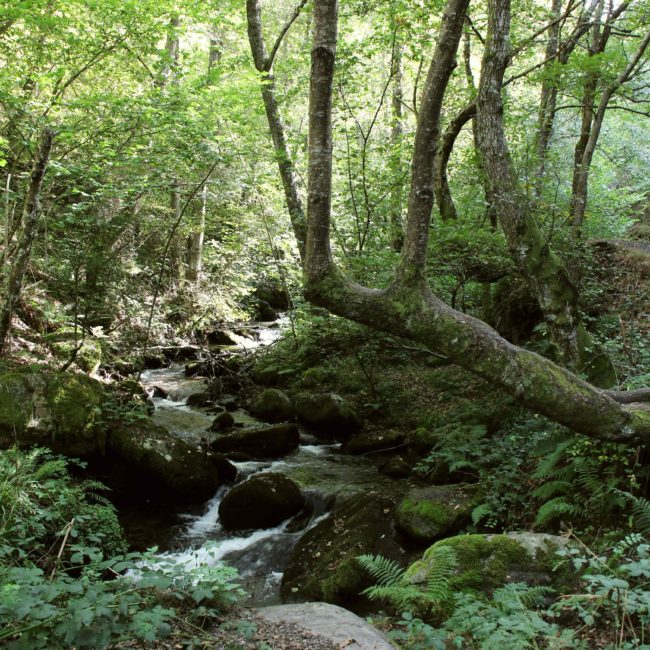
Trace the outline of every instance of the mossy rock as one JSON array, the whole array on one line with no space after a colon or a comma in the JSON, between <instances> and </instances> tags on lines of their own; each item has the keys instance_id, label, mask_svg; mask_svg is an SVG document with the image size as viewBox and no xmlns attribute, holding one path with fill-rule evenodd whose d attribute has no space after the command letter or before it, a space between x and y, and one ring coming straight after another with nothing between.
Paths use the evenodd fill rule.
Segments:
<instances>
[{"instance_id":1,"label":"mossy rock","mask_svg":"<svg viewBox=\"0 0 650 650\"><path fill-rule=\"evenodd\" d=\"M85 375L28 368L17 368L0 374L0 447L6 448L16 443L20 446L46 446L56 452L72 456L84 457L103 451L105 443L105 437L99 424L102 403L107 397L101 383Z\"/></svg>"},{"instance_id":2,"label":"mossy rock","mask_svg":"<svg viewBox=\"0 0 650 650\"><path fill-rule=\"evenodd\" d=\"M477 486L464 484L433 486L417 489L409 492L399 504L395 512L395 519L399 528L416 541L429 543L433 541L457 532L470 523L472 510L483 501L483 494Z\"/></svg>"},{"instance_id":3,"label":"mossy rock","mask_svg":"<svg viewBox=\"0 0 650 650\"><path fill-rule=\"evenodd\" d=\"M299 421L316 433L335 439L345 439L360 429L362 425L361 420L351 404L339 395L332 393L319 393L315 394L301 393L295 398L295 408Z\"/></svg>"},{"instance_id":4,"label":"mossy rock","mask_svg":"<svg viewBox=\"0 0 650 650\"><path fill-rule=\"evenodd\" d=\"M294 409L291 400L283 391L273 388L268 388L261 393L254 403L250 410L253 415L258 418L267 422L279 422L292 419L294 415Z\"/></svg>"},{"instance_id":5,"label":"mossy rock","mask_svg":"<svg viewBox=\"0 0 650 650\"><path fill-rule=\"evenodd\" d=\"M233 478L223 466L223 458L211 458L148 419L143 419L132 423L117 422L109 433L107 445L112 468L110 484L120 492L137 489L139 495L158 501L185 503L199 503L212 498L220 485Z\"/></svg>"},{"instance_id":6,"label":"mossy rock","mask_svg":"<svg viewBox=\"0 0 650 650\"><path fill-rule=\"evenodd\" d=\"M314 600L347 605L359 600L361 591L372 582L357 562L356 556L367 553L378 554L399 561L404 560L404 551L398 543L390 514L395 504L390 499L370 493L353 496L337 506L330 516L311 529L301 538L291 554L282 579L281 594L284 600Z\"/></svg>"},{"instance_id":7,"label":"mossy rock","mask_svg":"<svg viewBox=\"0 0 650 650\"><path fill-rule=\"evenodd\" d=\"M467 590L472 590L490 594L496 589L509 582L523 582L533 585L552 585L557 587L563 582L569 582L568 573L555 573L554 568L557 563L556 551L567 544L566 538L540 533L521 532L496 535L486 535L476 534L455 536L440 541L427 549L422 558L409 566L406 575L414 584L425 584L431 569L430 563L435 557L435 550L443 546L450 548L454 551L458 565L455 573L450 582L452 592Z\"/></svg>"},{"instance_id":8,"label":"mossy rock","mask_svg":"<svg viewBox=\"0 0 650 650\"><path fill-rule=\"evenodd\" d=\"M74 328L65 327L56 331L46 337L46 341L52 351L60 360L65 361L69 360L72 356L77 346L81 343L79 349L76 353L74 362L77 367L86 372L91 373L96 372L101 364L103 356L102 348L100 343L97 339L87 338L82 341L75 342L75 335ZM80 339L80 332L76 334Z\"/></svg>"}]
</instances>

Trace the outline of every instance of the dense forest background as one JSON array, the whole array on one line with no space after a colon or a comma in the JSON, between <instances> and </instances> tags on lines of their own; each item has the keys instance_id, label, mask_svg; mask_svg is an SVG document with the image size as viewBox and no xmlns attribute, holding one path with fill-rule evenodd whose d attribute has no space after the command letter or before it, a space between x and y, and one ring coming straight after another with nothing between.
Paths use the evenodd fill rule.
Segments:
<instances>
[{"instance_id":1,"label":"dense forest background","mask_svg":"<svg viewBox=\"0 0 650 650\"><path fill-rule=\"evenodd\" d=\"M114 468L134 467L148 502L201 504L233 476L212 457L220 444L205 440L188 450L152 424L150 398L140 385L141 372L183 361L186 373L209 381L201 408L235 399L262 421L296 420L309 431L323 395L333 395L350 409L329 424L346 454L371 455L380 473L408 483L390 504L358 502L358 511L393 510L401 537L392 547L375 543L381 536L346 505L329 506L365 537L348 541L313 574L326 576L318 590L292 575L282 595L341 603L367 614L369 600L383 600L389 626L403 647L640 647L648 640L650 514L645 442L650 431L650 54L650 7L646 0L488 1L355 0L343 3L319 1L11 0L0 7L0 283L0 480L0 574L12 597L0 612L8 624L0 639L21 647L44 647L53 632L63 647L104 647L121 640L173 638L180 643L207 643L239 592L228 569L216 564L199 577L178 564L162 570L152 555L123 555L138 545L122 534L131 489ZM540 580L485 578L484 585L466 582L468 556L486 562L517 554L510 546L493 550L488 535L517 530L572 539L560 552L575 574ZM274 321L282 312L280 341L254 353L223 349L253 336L249 323ZM105 598L106 612L96 610L74 586L80 575ZM118 576L129 568L143 571L142 589L124 588ZM102 524L93 531L99 477L114 493L98 497ZM440 530L440 502L463 514ZM236 424L223 417L212 431L227 436ZM73 610L86 612L67 626L60 621ZM314 530L307 525L296 558ZM127 617L108 615L123 603Z\"/></svg>"}]
</instances>

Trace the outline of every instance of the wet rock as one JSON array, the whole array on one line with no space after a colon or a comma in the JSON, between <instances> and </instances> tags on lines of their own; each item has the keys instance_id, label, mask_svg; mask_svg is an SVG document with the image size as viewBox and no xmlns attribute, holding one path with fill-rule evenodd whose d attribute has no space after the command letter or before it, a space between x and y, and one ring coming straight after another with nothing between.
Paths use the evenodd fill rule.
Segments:
<instances>
[{"instance_id":1,"label":"wet rock","mask_svg":"<svg viewBox=\"0 0 650 650\"><path fill-rule=\"evenodd\" d=\"M159 398L164 399L168 398L169 394L168 391L163 388L159 386L153 386L152 391L152 397L155 398Z\"/></svg>"},{"instance_id":2,"label":"wet rock","mask_svg":"<svg viewBox=\"0 0 650 650\"><path fill-rule=\"evenodd\" d=\"M380 431L378 432L368 432L355 436L343 444L343 451L351 454L362 455L398 447L404 444L405 440L405 434L395 431Z\"/></svg>"},{"instance_id":3,"label":"wet rock","mask_svg":"<svg viewBox=\"0 0 650 650\"><path fill-rule=\"evenodd\" d=\"M278 389L270 388L263 391L255 401L250 411L255 417L268 422L279 422L292 419L294 415L294 409L290 399L285 393Z\"/></svg>"},{"instance_id":4,"label":"wet rock","mask_svg":"<svg viewBox=\"0 0 650 650\"><path fill-rule=\"evenodd\" d=\"M156 349L156 352L161 354L169 361L183 361L194 360L198 358L202 351L200 347L195 345L183 345L179 346L167 346Z\"/></svg>"},{"instance_id":5,"label":"wet rock","mask_svg":"<svg viewBox=\"0 0 650 650\"><path fill-rule=\"evenodd\" d=\"M221 400L220 405L222 407L226 410L231 412L235 411L239 409L239 401L237 397L232 397L225 399Z\"/></svg>"},{"instance_id":6,"label":"wet rock","mask_svg":"<svg viewBox=\"0 0 650 650\"><path fill-rule=\"evenodd\" d=\"M143 356L143 364L145 369L160 369L168 366L169 364L166 358L162 354L158 353L152 353L150 352Z\"/></svg>"},{"instance_id":7,"label":"wet rock","mask_svg":"<svg viewBox=\"0 0 650 650\"><path fill-rule=\"evenodd\" d=\"M69 373L21 369L0 374L0 447L12 446L16 440L22 446L45 446L56 452L101 463L102 469L108 476L111 487L122 489L133 497L189 503L197 503L209 499L223 481L218 464L145 417L131 422L101 418L101 407L108 399L119 400L123 395L132 396L128 389L132 383L141 391L141 387L133 379L121 383L119 393L110 394L101 383L86 376Z\"/></svg>"},{"instance_id":8,"label":"wet rock","mask_svg":"<svg viewBox=\"0 0 650 650\"><path fill-rule=\"evenodd\" d=\"M396 457L392 458L378 468L380 472L392 478L407 478L411 473L411 466L401 455Z\"/></svg>"},{"instance_id":9,"label":"wet rock","mask_svg":"<svg viewBox=\"0 0 650 650\"><path fill-rule=\"evenodd\" d=\"M281 595L284 600L318 600L337 604L353 603L358 600L360 591L371 584L371 580L357 562L356 556L368 553L379 554L394 560L403 561L404 553L397 541L391 515L394 504L389 498L370 493L353 496L337 505L329 517L312 528L301 538L291 554L282 579Z\"/></svg>"},{"instance_id":10,"label":"wet rock","mask_svg":"<svg viewBox=\"0 0 650 650\"><path fill-rule=\"evenodd\" d=\"M225 467L219 459L214 460L164 429L147 420L142 420L131 424L117 423L109 433L108 452L114 467L112 474L114 480L123 484L116 489L137 490L139 495L154 500L174 501L180 503L199 503L212 497L219 486L227 480L218 470Z\"/></svg>"},{"instance_id":11,"label":"wet rock","mask_svg":"<svg viewBox=\"0 0 650 650\"><path fill-rule=\"evenodd\" d=\"M21 447L46 446L56 452L84 458L96 454L101 454L105 448L105 433L100 425L99 416L101 405L106 399L106 393L102 384L86 375L26 368L17 368L8 372L0 372L0 448L7 448L16 443Z\"/></svg>"},{"instance_id":12,"label":"wet rock","mask_svg":"<svg viewBox=\"0 0 650 650\"><path fill-rule=\"evenodd\" d=\"M236 334L227 330L214 330L207 333L206 336L208 343L214 345L235 346L239 344L239 340Z\"/></svg>"},{"instance_id":13,"label":"wet rock","mask_svg":"<svg viewBox=\"0 0 650 650\"><path fill-rule=\"evenodd\" d=\"M295 483L281 474L273 473L258 474L235 486L225 495L219 507L219 519L225 530L257 529L273 527L301 511L305 504L304 497Z\"/></svg>"},{"instance_id":14,"label":"wet rock","mask_svg":"<svg viewBox=\"0 0 650 650\"><path fill-rule=\"evenodd\" d=\"M225 483L231 483L235 481L238 472L237 467L230 462L226 456L219 454L210 454L209 458L211 462L217 469L221 481Z\"/></svg>"},{"instance_id":15,"label":"wet rock","mask_svg":"<svg viewBox=\"0 0 650 650\"><path fill-rule=\"evenodd\" d=\"M185 365L184 373L186 377L192 377L199 376L203 375L203 363L196 361L198 362L192 362Z\"/></svg>"},{"instance_id":16,"label":"wet rock","mask_svg":"<svg viewBox=\"0 0 650 650\"><path fill-rule=\"evenodd\" d=\"M420 542L431 542L453 534L459 531L471 522L471 512L484 498L477 486L465 484L433 486L413 490L400 502L395 512L395 519L398 527L411 537Z\"/></svg>"},{"instance_id":17,"label":"wet rock","mask_svg":"<svg viewBox=\"0 0 650 650\"><path fill-rule=\"evenodd\" d=\"M348 650L393 650L394 646L390 642L386 636L363 619L347 610L335 605L319 602L279 605L261 608L254 610L258 615L269 621L295 624L315 634L330 640L338 647Z\"/></svg>"},{"instance_id":18,"label":"wet rock","mask_svg":"<svg viewBox=\"0 0 650 650\"><path fill-rule=\"evenodd\" d=\"M282 287L271 284L264 284L256 288L253 295L259 300L265 302L274 309L284 311L290 308L291 301L288 291Z\"/></svg>"},{"instance_id":19,"label":"wet rock","mask_svg":"<svg viewBox=\"0 0 650 650\"><path fill-rule=\"evenodd\" d=\"M290 423L242 430L221 435L210 443L210 450L227 454L236 453L240 457L255 459L278 458L288 454L297 449L300 441L298 426Z\"/></svg>"},{"instance_id":20,"label":"wet rock","mask_svg":"<svg viewBox=\"0 0 650 650\"><path fill-rule=\"evenodd\" d=\"M269 322L277 320L278 314L276 310L272 308L270 304L266 301L262 300L258 300L255 305L254 320L265 322Z\"/></svg>"},{"instance_id":21,"label":"wet rock","mask_svg":"<svg viewBox=\"0 0 650 650\"><path fill-rule=\"evenodd\" d=\"M209 430L215 432L231 430L235 423L233 416L227 411L223 411L216 416Z\"/></svg>"},{"instance_id":22,"label":"wet rock","mask_svg":"<svg viewBox=\"0 0 650 650\"><path fill-rule=\"evenodd\" d=\"M198 408L209 406L213 401L213 400L209 392L205 391L202 392L194 393L189 396L186 401L186 405L193 407L200 407Z\"/></svg>"},{"instance_id":23,"label":"wet rock","mask_svg":"<svg viewBox=\"0 0 650 650\"><path fill-rule=\"evenodd\" d=\"M295 399L295 410L300 421L312 430L330 438L339 439L345 439L361 428L361 421L350 403L340 396L333 393L324 393L316 394L302 393Z\"/></svg>"},{"instance_id":24,"label":"wet rock","mask_svg":"<svg viewBox=\"0 0 650 650\"><path fill-rule=\"evenodd\" d=\"M570 570L554 571L557 561L556 551L566 546L568 542L567 538L541 533L517 532L498 535L461 535L441 540L426 550L422 558L409 566L406 574L413 583L425 585L431 571L435 557L434 550L444 546L453 550L457 563L455 574L451 579L450 586L452 591L476 590L489 594L507 582L525 582L530 585L551 584L557 588L563 583L569 583L575 578Z\"/></svg>"}]
</instances>

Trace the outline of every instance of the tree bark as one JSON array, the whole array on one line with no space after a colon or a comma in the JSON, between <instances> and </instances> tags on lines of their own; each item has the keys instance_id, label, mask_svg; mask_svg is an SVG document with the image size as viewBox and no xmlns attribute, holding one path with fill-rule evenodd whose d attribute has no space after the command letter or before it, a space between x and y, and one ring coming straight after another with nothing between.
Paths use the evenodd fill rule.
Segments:
<instances>
[{"instance_id":1,"label":"tree bark","mask_svg":"<svg viewBox=\"0 0 650 650\"><path fill-rule=\"evenodd\" d=\"M392 112L391 143L390 172L393 178L393 183L390 200L390 228L392 249L396 252L400 252L403 246L404 232L402 217L403 198L402 169L403 112L403 68L402 64L403 46L398 40L396 27L395 40L393 47L393 54L391 75L393 79L393 84L391 108Z\"/></svg>"},{"instance_id":2,"label":"tree bark","mask_svg":"<svg viewBox=\"0 0 650 650\"><path fill-rule=\"evenodd\" d=\"M189 283L196 284L200 282L202 267L202 258L207 208L207 180L203 186L202 193L200 219L199 223L193 230L188 237L187 258L187 264L185 278Z\"/></svg>"},{"instance_id":3,"label":"tree bark","mask_svg":"<svg viewBox=\"0 0 650 650\"><path fill-rule=\"evenodd\" d=\"M579 357L578 329L580 321L578 311L578 293L562 263L543 236L528 205L528 198L518 183L512 166L503 123L503 104L501 94L504 73L510 57L508 41L510 25L510 0L495 0L489 4L488 41L486 45L479 88L477 122L481 151L495 206L512 256L539 303L547 325L550 339L557 349L558 358L566 365L573 365Z\"/></svg>"},{"instance_id":4,"label":"tree bark","mask_svg":"<svg viewBox=\"0 0 650 650\"><path fill-rule=\"evenodd\" d=\"M291 222L301 260L305 258L306 220L301 197L299 192L297 175L289 153L285 128L276 96L275 81L272 71L275 56L283 38L306 2L303 0L283 29L269 55L268 56L263 35L260 0L246 0L248 35L255 67L261 75L261 91L280 175Z\"/></svg>"},{"instance_id":5,"label":"tree bark","mask_svg":"<svg viewBox=\"0 0 650 650\"><path fill-rule=\"evenodd\" d=\"M629 439L650 436L650 414L642 410L627 410L612 398L600 392L573 374L534 353L511 345L483 322L453 310L433 295L425 283L423 273L427 242L423 227L429 223L431 212L433 161L441 106L435 96L444 92L453 67L450 63L458 45L467 0L448 0L435 54L427 81L416 136L416 152L414 159L412 197L409 204L407 242L396 281L386 290L377 290L363 287L347 279L332 261L329 239L331 204L332 137L331 119L333 74L335 62L338 6L336 0L318 0L315 5L315 24L310 95L308 214L308 233L305 266L306 295L310 301L344 317L399 336L423 343L454 362L507 389L528 407L580 432L608 439ZM502 22L508 18L508 11L496 17ZM429 214L423 209L428 202Z\"/></svg>"},{"instance_id":6,"label":"tree bark","mask_svg":"<svg viewBox=\"0 0 650 650\"><path fill-rule=\"evenodd\" d=\"M4 354L13 314L21 293L25 274L30 259L32 246L36 233L40 212L40 197L43 180L49 159L54 135L53 131L47 128L41 132L38 144L22 214L22 229L6 282L4 303L0 312L0 355Z\"/></svg>"},{"instance_id":7,"label":"tree bark","mask_svg":"<svg viewBox=\"0 0 650 650\"><path fill-rule=\"evenodd\" d=\"M587 203L589 176L591 165L602 126L609 102L616 91L628 80L639 64L650 42L650 28L648 28L635 53L617 79L603 90L597 109L593 108L593 95L588 96L592 103L583 106L583 131L576 152L571 208L572 225L574 237L579 240L581 237Z\"/></svg>"}]
</instances>

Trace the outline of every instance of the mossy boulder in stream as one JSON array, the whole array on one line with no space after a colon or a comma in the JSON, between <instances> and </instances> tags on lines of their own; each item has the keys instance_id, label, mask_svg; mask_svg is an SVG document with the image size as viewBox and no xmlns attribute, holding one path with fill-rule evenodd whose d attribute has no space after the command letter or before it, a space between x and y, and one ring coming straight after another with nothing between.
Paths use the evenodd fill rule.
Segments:
<instances>
[{"instance_id":1,"label":"mossy boulder in stream","mask_svg":"<svg viewBox=\"0 0 650 650\"><path fill-rule=\"evenodd\" d=\"M316 600L333 603L348 604L358 600L360 591L370 585L370 580L355 558L366 553L379 554L397 561L404 559L404 552L397 541L391 515L395 503L386 497L371 493L353 496L337 506L331 515L311 529L301 538L291 554L282 579L281 594L284 600Z\"/></svg>"},{"instance_id":2,"label":"mossy boulder in stream","mask_svg":"<svg viewBox=\"0 0 650 650\"><path fill-rule=\"evenodd\" d=\"M283 391L273 388L268 388L262 392L253 404L250 410L251 414L260 419L267 422L279 422L289 420L293 418L295 413L291 400Z\"/></svg>"},{"instance_id":3,"label":"mossy boulder in stream","mask_svg":"<svg viewBox=\"0 0 650 650\"><path fill-rule=\"evenodd\" d=\"M136 486L138 495L182 502L199 502L209 499L223 481L217 463L155 424L144 415L127 421L114 417L121 398L106 389L101 383L85 375L45 370L41 368L17 368L0 373L0 447L5 448L17 443L21 447L42 446L67 456L96 461L101 465L115 487L123 486L130 491Z\"/></svg>"},{"instance_id":4,"label":"mossy boulder in stream","mask_svg":"<svg viewBox=\"0 0 650 650\"><path fill-rule=\"evenodd\" d=\"M422 542L431 542L459 531L470 522L472 510L481 503L483 496L478 486L463 484L454 485L433 486L417 489L409 492L399 504L395 512L395 520L400 529L415 540Z\"/></svg>"},{"instance_id":5,"label":"mossy boulder in stream","mask_svg":"<svg viewBox=\"0 0 650 650\"><path fill-rule=\"evenodd\" d=\"M571 577L567 572L554 572L554 568L557 563L556 551L567 545L568 539L561 537L542 533L519 532L497 535L484 535L480 534L460 535L442 540L430 547L424 554L422 558L409 566L406 575L414 584L426 584L435 556L434 551L442 546L450 548L454 551L458 565L455 574L450 580L451 591L474 590L489 594L504 584L510 582L525 582L531 585L552 585L558 587L564 582L570 581Z\"/></svg>"},{"instance_id":6,"label":"mossy boulder in stream","mask_svg":"<svg viewBox=\"0 0 650 650\"><path fill-rule=\"evenodd\" d=\"M224 529L229 530L258 529L274 527L283 521L297 514L304 508L305 500L299 488L293 481L278 473L264 473L258 474L235 486L226 494L219 506L219 519Z\"/></svg>"},{"instance_id":7,"label":"mossy boulder in stream","mask_svg":"<svg viewBox=\"0 0 650 650\"><path fill-rule=\"evenodd\" d=\"M45 446L57 452L72 456L85 457L103 451L105 444L105 436L98 424L101 405L106 398L104 389L101 383L84 375L51 371L40 368L17 368L0 373L0 447L6 448L16 443L21 447L36 446Z\"/></svg>"},{"instance_id":8,"label":"mossy boulder in stream","mask_svg":"<svg viewBox=\"0 0 650 650\"><path fill-rule=\"evenodd\" d=\"M296 397L295 407L298 418L308 428L318 434L335 439L346 439L361 428L361 421L358 415L350 403L339 395L332 393L301 393Z\"/></svg>"},{"instance_id":9,"label":"mossy boulder in stream","mask_svg":"<svg viewBox=\"0 0 650 650\"><path fill-rule=\"evenodd\" d=\"M247 459L257 459L278 458L286 455L297 449L300 441L298 425L291 423L244 429L221 434L210 443L210 450Z\"/></svg>"},{"instance_id":10,"label":"mossy boulder in stream","mask_svg":"<svg viewBox=\"0 0 650 650\"><path fill-rule=\"evenodd\" d=\"M151 499L184 503L196 503L207 500L213 496L219 486L228 480L220 474L218 461L213 462L211 458L148 419L144 419L135 423L117 426L111 430L109 437L109 454L115 458L115 464L126 480L126 486L136 485L141 493Z\"/></svg>"}]
</instances>

